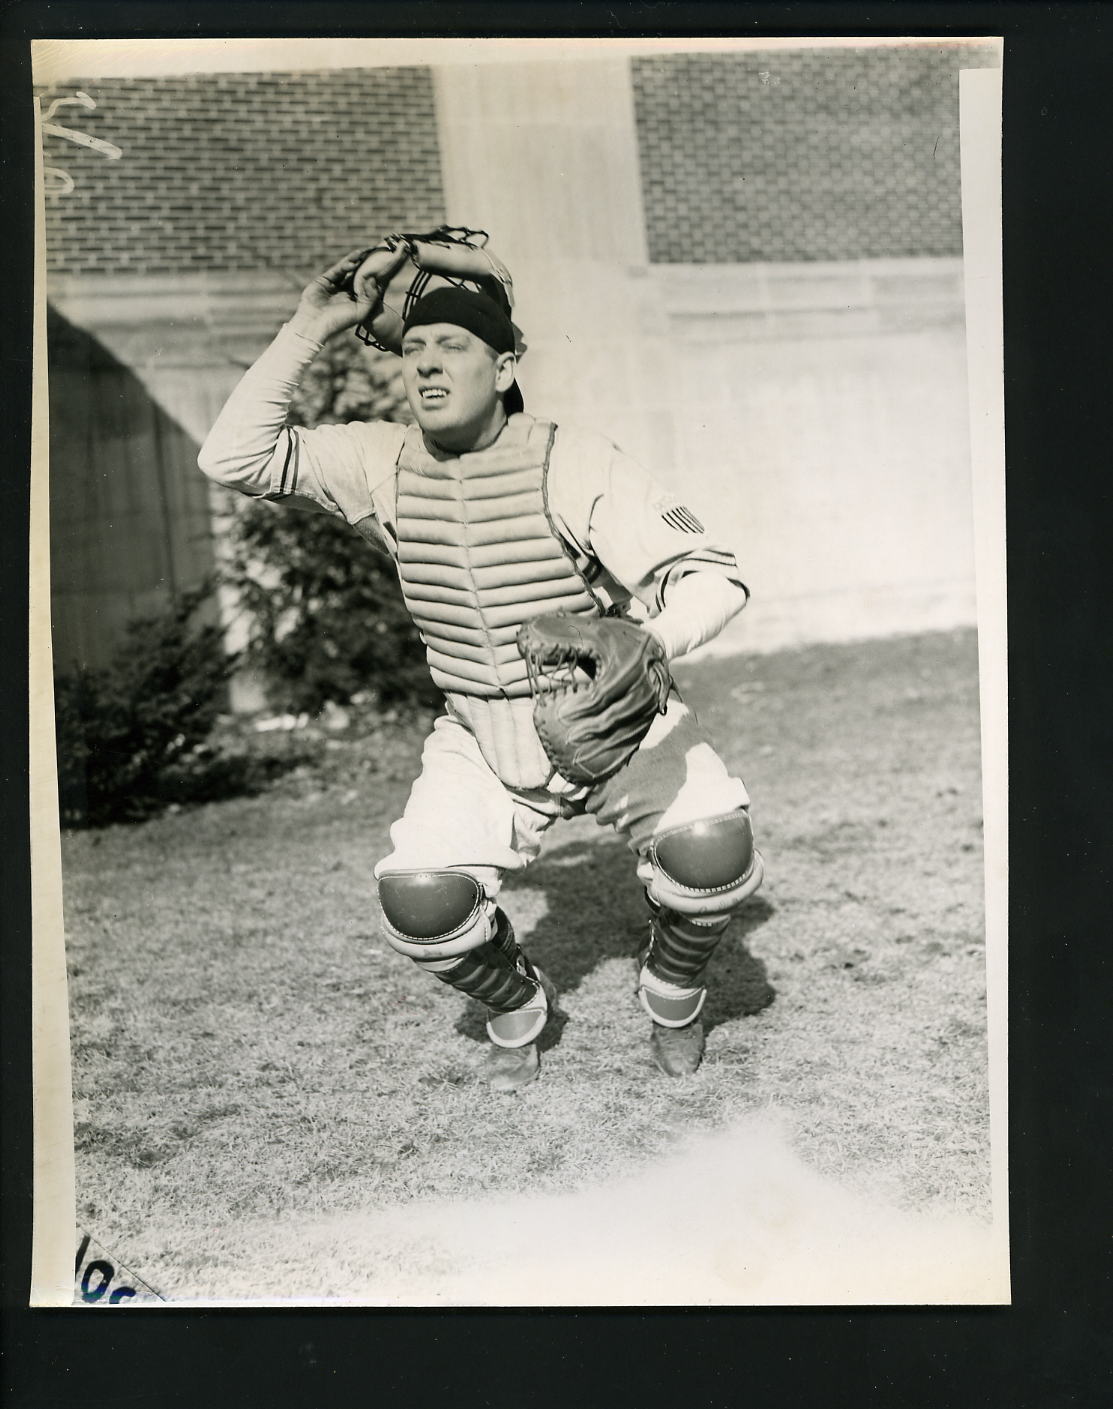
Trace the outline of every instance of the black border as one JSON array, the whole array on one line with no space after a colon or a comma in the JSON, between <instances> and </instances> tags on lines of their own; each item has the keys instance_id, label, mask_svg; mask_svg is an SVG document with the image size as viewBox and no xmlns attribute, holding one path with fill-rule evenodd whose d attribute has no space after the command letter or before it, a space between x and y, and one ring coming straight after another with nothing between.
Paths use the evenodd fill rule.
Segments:
<instances>
[{"instance_id":1,"label":"black border","mask_svg":"<svg viewBox=\"0 0 1113 1409\"><path fill-rule=\"evenodd\" d=\"M336 1404L400 1393L416 1405L445 1401L493 1405L682 1403L703 1406L803 1404L1009 1406L1048 1409L1109 1403L1112 1341L1100 1314L1110 1281L1108 1176L1109 976L1109 631L1099 591L1108 573L1098 513L1109 501L1105 316L1110 301L1112 11L1097 4L570 4L446 4L412 0L404 7L317 3L1 3L3 147L5 475L0 479L3 755L3 1065L5 1097L2 1247L6 1402L27 1409L109 1400L156 1405ZM976 1309L452 1312L143 1310L112 1318L25 1309L30 1226L29 849L26 842L26 544L32 279L28 40L37 37L283 36L307 33L419 35L1005 35L1005 298L1010 652L1011 1158L1014 1306Z\"/></svg>"}]
</instances>

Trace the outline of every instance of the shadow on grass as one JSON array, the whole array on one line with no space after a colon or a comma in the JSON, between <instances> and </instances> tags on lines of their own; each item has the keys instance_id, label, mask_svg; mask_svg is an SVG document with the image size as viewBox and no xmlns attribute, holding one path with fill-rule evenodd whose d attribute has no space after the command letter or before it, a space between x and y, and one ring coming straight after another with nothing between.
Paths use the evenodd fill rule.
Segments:
<instances>
[{"instance_id":1,"label":"shadow on grass","mask_svg":"<svg viewBox=\"0 0 1113 1409\"><path fill-rule=\"evenodd\" d=\"M631 1001L635 986L635 958L647 940L649 919L641 884L636 880L633 855L621 841L604 837L595 842L577 842L530 866L525 884L545 897L544 914L525 941L529 956L545 970L561 994L572 992L606 960L628 959ZM752 1016L774 1002L775 994L763 962L749 951L748 939L775 911L760 895L746 902L727 930L710 962L704 1019L707 1031L740 1017ZM462 1036L485 1042L486 1009L478 1002L470 1002L455 1028ZM568 1019L558 1006L538 1045L542 1052L558 1044ZM514 892L512 883L501 896L512 919L514 915Z\"/></svg>"}]
</instances>

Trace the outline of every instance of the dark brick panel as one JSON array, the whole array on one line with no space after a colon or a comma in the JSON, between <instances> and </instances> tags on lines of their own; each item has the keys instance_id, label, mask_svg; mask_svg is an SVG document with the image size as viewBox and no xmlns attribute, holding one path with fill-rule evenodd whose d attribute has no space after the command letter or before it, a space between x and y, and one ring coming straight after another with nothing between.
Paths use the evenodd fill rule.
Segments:
<instances>
[{"instance_id":1,"label":"dark brick panel","mask_svg":"<svg viewBox=\"0 0 1113 1409\"><path fill-rule=\"evenodd\" d=\"M893 49L811 50L779 53L670 55L633 60L633 80L642 187L650 257L655 262L825 261L874 257L949 256L961 254L958 101L958 67L993 62L990 49L962 53L950 48L918 46Z\"/></svg>"},{"instance_id":2,"label":"dark brick panel","mask_svg":"<svg viewBox=\"0 0 1113 1409\"><path fill-rule=\"evenodd\" d=\"M63 90L42 93L44 112L51 99L84 88L96 101L97 109L59 108L54 121L116 144L124 153L116 162L58 136L45 138L46 163L66 170L76 183L72 193L47 199L48 269L73 274L156 274L173 272L279 270L300 281L330 259L387 229L424 229L445 220L431 73L424 67L303 74L227 74L165 78L80 80Z\"/></svg>"}]
</instances>

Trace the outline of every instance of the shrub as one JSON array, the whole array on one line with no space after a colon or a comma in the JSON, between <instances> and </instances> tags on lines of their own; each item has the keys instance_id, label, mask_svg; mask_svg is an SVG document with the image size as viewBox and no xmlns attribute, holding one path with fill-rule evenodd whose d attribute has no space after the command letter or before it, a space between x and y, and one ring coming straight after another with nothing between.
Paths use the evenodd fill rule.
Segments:
<instances>
[{"instance_id":1,"label":"shrub","mask_svg":"<svg viewBox=\"0 0 1113 1409\"><path fill-rule=\"evenodd\" d=\"M167 610L131 621L106 667L78 667L56 679L55 694L60 813L63 825L76 826L139 819L166 803L173 768L208 737L222 705L226 683L237 662L225 649L220 626L197 620L213 589L209 582L179 596Z\"/></svg>"},{"instance_id":2,"label":"shrub","mask_svg":"<svg viewBox=\"0 0 1113 1409\"><path fill-rule=\"evenodd\" d=\"M247 505L237 521L232 583L251 620L245 658L260 669L269 703L276 709L315 714L329 701L342 705L369 690L385 705L432 705L436 698L417 634L403 604L392 564L343 523L325 516L274 511L269 505Z\"/></svg>"},{"instance_id":3,"label":"shrub","mask_svg":"<svg viewBox=\"0 0 1113 1409\"><path fill-rule=\"evenodd\" d=\"M315 714L329 701L345 706L357 695L370 692L385 705L431 708L439 698L428 674L421 642L404 605L393 564L341 520L262 502L245 503L235 515L226 578L248 616L246 661L258 668L272 708ZM308 426L358 419L408 419L395 357L365 351L355 338L331 339L307 373L291 411L290 423Z\"/></svg>"}]
</instances>

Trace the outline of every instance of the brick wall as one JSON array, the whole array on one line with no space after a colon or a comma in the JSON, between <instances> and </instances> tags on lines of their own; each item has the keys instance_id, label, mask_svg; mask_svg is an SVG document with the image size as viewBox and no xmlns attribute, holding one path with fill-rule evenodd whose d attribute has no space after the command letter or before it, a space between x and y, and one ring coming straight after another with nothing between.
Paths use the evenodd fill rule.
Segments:
<instances>
[{"instance_id":1,"label":"brick wall","mask_svg":"<svg viewBox=\"0 0 1113 1409\"><path fill-rule=\"evenodd\" d=\"M956 255L961 253L958 109L958 68L995 63L990 48L925 47L679 55L634 59L633 82L643 197L651 261L664 263L779 262Z\"/></svg>"},{"instance_id":2,"label":"brick wall","mask_svg":"<svg viewBox=\"0 0 1113 1409\"><path fill-rule=\"evenodd\" d=\"M268 269L301 277L368 237L393 228L425 229L445 219L430 70L415 67L302 74L228 74L166 78L79 80L65 90L43 93L44 112L51 98L82 88L98 103L95 111L61 107L53 120L116 144L124 153L116 162L57 136L45 138L46 162L66 170L77 184L70 194L47 199L48 270L73 275L232 272Z\"/></svg>"}]
</instances>

